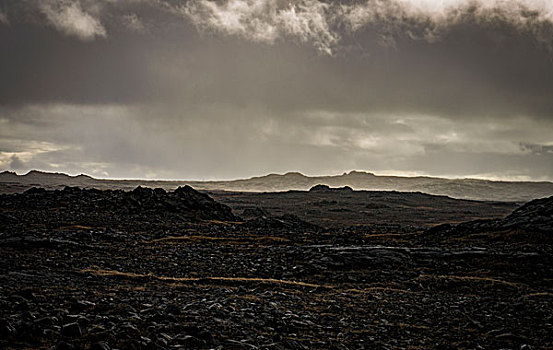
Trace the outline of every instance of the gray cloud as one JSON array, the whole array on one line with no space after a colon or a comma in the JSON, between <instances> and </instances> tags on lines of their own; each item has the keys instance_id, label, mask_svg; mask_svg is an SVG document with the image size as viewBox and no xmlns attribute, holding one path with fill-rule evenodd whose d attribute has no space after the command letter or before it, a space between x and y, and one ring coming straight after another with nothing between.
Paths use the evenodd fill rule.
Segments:
<instances>
[{"instance_id":1,"label":"gray cloud","mask_svg":"<svg viewBox=\"0 0 553 350\"><path fill-rule=\"evenodd\" d=\"M45 0L38 3L41 11L45 16L49 23L53 25L58 30L66 35L73 36L85 41L92 40L98 37L106 37L106 31L100 20L94 17L89 13L83 11L79 1L57 0Z\"/></svg>"},{"instance_id":2,"label":"gray cloud","mask_svg":"<svg viewBox=\"0 0 553 350\"><path fill-rule=\"evenodd\" d=\"M538 0L520 0L516 1L490 0L449 0L438 2L423 0L397 0L393 1L379 0L371 0L352 4L342 5L340 15L350 31L355 32L374 24L383 25L382 33L392 35L406 35L415 40L423 39L433 43L440 39L456 26L468 23L476 26L491 27L499 25L509 26L515 30L535 36L536 40L551 44L551 24L553 20L553 7L551 3ZM498 36L497 40L506 39Z\"/></svg>"},{"instance_id":3,"label":"gray cloud","mask_svg":"<svg viewBox=\"0 0 553 350\"><path fill-rule=\"evenodd\" d=\"M404 116L366 114L356 115L314 111L284 118L269 111L247 106L240 109L214 106L179 112L167 107L122 106L43 105L3 112L12 115L19 114L27 118L1 119L0 148L0 168L13 168L13 159L19 159L19 168L90 173L97 176L211 179L251 176L272 172L300 171L309 174L340 173L345 170L364 169L380 173L421 174L519 179L551 179L552 153L538 151L538 146L547 150L551 147L538 142L550 141L551 122L521 120L515 123L503 124L495 121L460 123L443 118L417 115ZM521 146L520 138L536 141L532 146ZM180 113L180 117L159 119L155 116ZM510 134L516 131L518 137L512 138Z\"/></svg>"},{"instance_id":4,"label":"gray cloud","mask_svg":"<svg viewBox=\"0 0 553 350\"><path fill-rule=\"evenodd\" d=\"M551 154L553 154L553 145L548 145L536 144L521 142L520 145L521 150L525 152L529 152L536 155Z\"/></svg>"},{"instance_id":5,"label":"gray cloud","mask_svg":"<svg viewBox=\"0 0 553 350\"><path fill-rule=\"evenodd\" d=\"M332 54L332 47L338 43L340 36L331 26L329 19L332 10L330 4L314 0L304 0L293 3L280 0L232 0L220 3L208 0L188 1L190 2L180 8L181 13L192 21L194 25L202 31L212 31L228 35L242 36L250 40L272 44L278 39L291 37L302 43L310 43L324 53Z\"/></svg>"},{"instance_id":6,"label":"gray cloud","mask_svg":"<svg viewBox=\"0 0 553 350\"><path fill-rule=\"evenodd\" d=\"M124 15L122 18L122 22L129 30L140 33L144 32L146 29L144 25L140 19L136 14L132 13L133 14Z\"/></svg>"},{"instance_id":7,"label":"gray cloud","mask_svg":"<svg viewBox=\"0 0 553 350\"><path fill-rule=\"evenodd\" d=\"M198 104L261 105L273 110L281 110L284 116L291 111L315 109L360 112L416 112L447 117L515 117L548 118L553 110L553 68L547 55L523 40L497 47L492 45L478 33L466 33L462 30L441 43L429 44L416 42L405 46L400 50L373 49L370 56L330 57L316 55L308 49L284 44L273 47L258 46L233 40L221 42L211 39L200 40L188 31L182 30L173 35L138 38L119 37L84 44L58 38L50 32L5 29L6 51L14 53L0 57L0 69L4 78L0 83L0 104L43 103L114 103L161 102L181 107L182 102L190 108ZM36 62L39 56L41 62L48 62L48 69Z\"/></svg>"},{"instance_id":8,"label":"gray cloud","mask_svg":"<svg viewBox=\"0 0 553 350\"><path fill-rule=\"evenodd\" d=\"M238 0L217 1L61 0L0 1L0 49L8 54L0 56L0 166L89 173L98 176L188 178L233 178L273 172L300 171L310 174L336 173L356 169L388 173L552 179L551 155L553 122L552 5L544 1L446 0L439 7L431 0L314 1Z\"/></svg>"},{"instance_id":9,"label":"gray cloud","mask_svg":"<svg viewBox=\"0 0 553 350\"><path fill-rule=\"evenodd\" d=\"M9 25L9 23L7 15L4 11L4 10L0 8L0 25Z\"/></svg>"},{"instance_id":10,"label":"gray cloud","mask_svg":"<svg viewBox=\"0 0 553 350\"><path fill-rule=\"evenodd\" d=\"M375 32L377 41L384 46L395 46L398 39L405 37L415 40L438 41L458 26L468 23L483 27L506 26L517 32L534 37L536 42L551 50L552 38L553 7L550 3L536 0L503 1L497 0L452 0L439 3L425 0L374 0L350 2L323 2L315 0L302 0L291 2L280 0L230 0L219 2L208 0L192 0L178 8L201 32L212 32L243 37L250 40L272 44L279 39L291 38L303 43L310 43L321 52L330 55L338 53L343 49L342 37L353 36L369 27ZM504 37L496 36L495 40L504 40Z\"/></svg>"},{"instance_id":11,"label":"gray cloud","mask_svg":"<svg viewBox=\"0 0 553 350\"><path fill-rule=\"evenodd\" d=\"M15 155L12 155L9 160L9 169L14 170L24 170L28 168L28 166L23 162Z\"/></svg>"},{"instance_id":12,"label":"gray cloud","mask_svg":"<svg viewBox=\"0 0 553 350\"><path fill-rule=\"evenodd\" d=\"M385 46L393 46L403 38L436 42L458 27L466 24L491 30L506 26L511 31L532 37L535 43L547 49L552 50L553 6L550 2L541 0L448 0L437 2L426 0L368 0L364 1L274 0L191 0L187 1L167 0L148 1L138 0L43 0L26 0L15 4L4 0L4 9L0 8L1 19L7 23L11 12L14 21L28 21L33 11L42 14L43 20L64 34L87 40L107 36L106 22L110 30L118 31L118 27L125 27L130 30L144 32L145 22L150 29L162 27L183 17L203 33L228 35L268 44L289 39L299 43L313 45L319 52L331 55L342 53L351 37L368 29L374 32L379 43ZM491 33L496 41L509 40L505 33ZM40 22L35 13L35 21Z\"/></svg>"}]
</instances>

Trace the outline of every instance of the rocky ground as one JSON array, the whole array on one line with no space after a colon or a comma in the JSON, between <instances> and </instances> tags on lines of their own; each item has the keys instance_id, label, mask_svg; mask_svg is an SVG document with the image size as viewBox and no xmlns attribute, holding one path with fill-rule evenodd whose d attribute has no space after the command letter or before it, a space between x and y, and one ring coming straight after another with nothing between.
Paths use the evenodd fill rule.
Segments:
<instances>
[{"instance_id":1,"label":"rocky ground","mask_svg":"<svg viewBox=\"0 0 553 350\"><path fill-rule=\"evenodd\" d=\"M261 209L268 215L296 215L302 219L323 227L337 229L354 226L365 226L365 230L370 226L378 226L379 233L386 225L395 233L410 227L415 230L423 229L444 223L454 224L472 220L487 218L503 218L523 203L480 201L455 199L445 196L438 196L417 192L375 191L353 191L350 187L332 188L320 184L308 191L297 191L258 193L217 191L208 193L216 200L231 207L236 214L246 219L257 216L254 211Z\"/></svg>"},{"instance_id":2,"label":"rocky ground","mask_svg":"<svg viewBox=\"0 0 553 350\"><path fill-rule=\"evenodd\" d=\"M131 192L67 189L59 191L29 190L23 194L0 195L0 348L13 349L45 348L64 349L227 349L552 349L553 341L553 197L528 203L510 214L514 205L462 201L418 194L414 196L390 193L361 193L353 200L347 188L337 191L321 188L278 198L262 195L216 194L217 201L188 187L169 192L139 188ZM365 198L364 208L372 215L359 216L359 198ZM323 213L333 213L325 222Z\"/></svg>"}]
</instances>

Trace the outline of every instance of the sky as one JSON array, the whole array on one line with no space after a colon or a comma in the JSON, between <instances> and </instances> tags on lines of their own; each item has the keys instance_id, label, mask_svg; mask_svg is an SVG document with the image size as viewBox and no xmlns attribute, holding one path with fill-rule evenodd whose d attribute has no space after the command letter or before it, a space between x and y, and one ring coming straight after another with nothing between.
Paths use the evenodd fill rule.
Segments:
<instances>
[{"instance_id":1,"label":"sky","mask_svg":"<svg viewBox=\"0 0 553 350\"><path fill-rule=\"evenodd\" d=\"M355 1L269 0L0 0L0 169L24 173L32 169L115 178L202 179L229 179L295 171L310 175L328 175L357 170L382 174L546 181L553 181L553 1L547 0L361 0Z\"/></svg>"}]
</instances>

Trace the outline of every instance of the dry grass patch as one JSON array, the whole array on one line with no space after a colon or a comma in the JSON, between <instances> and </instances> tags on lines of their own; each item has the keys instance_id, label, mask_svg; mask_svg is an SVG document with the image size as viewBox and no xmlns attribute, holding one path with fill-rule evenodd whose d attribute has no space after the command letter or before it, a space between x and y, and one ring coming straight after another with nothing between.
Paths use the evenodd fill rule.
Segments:
<instances>
[{"instance_id":1,"label":"dry grass patch","mask_svg":"<svg viewBox=\"0 0 553 350\"><path fill-rule=\"evenodd\" d=\"M419 232L414 232L416 233L398 233L380 234L366 234L362 236L365 238L384 237L403 236L410 236L420 234Z\"/></svg>"},{"instance_id":2,"label":"dry grass patch","mask_svg":"<svg viewBox=\"0 0 553 350\"><path fill-rule=\"evenodd\" d=\"M56 230L56 231L75 230L92 230L96 228L89 226L79 225L75 224L77 225L72 225L62 226L54 230Z\"/></svg>"},{"instance_id":3,"label":"dry grass patch","mask_svg":"<svg viewBox=\"0 0 553 350\"><path fill-rule=\"evenodd\" d=\"M333 288L331 287L322 285L303 282L266 278L229 277L216 277L212 276L202 277L180 277L158 276L150 274L141 274L129 272L123 272L114 270L94 269L89 268L80 271L83 273L90 273L99 276L111 276L135 279L150 279L162 281L175 282L226 282L249 283L253 283L272 284L292 286L316 288Z\"/></svg>"},{"instance_id":4,"label":"dry grass patch","mask_svg":"<svg viewBox=\"0 0 553 350\"><path fill-rule=\"evenodd\" d=\"M199 241L218 241L238 243L246 243L249 241L260 241L283 242L289 242L289 240L284 238L279 237L267 236L250 236L252 235L237 237L218 237L195 235L191 235L189 236L171 236L152 240L148 241L141 241L140 244L150 244L167 242L190 241L198 242Z\"/></svg>"},{"instance_id":5,"label":"dry grass patch","mask_svg":"<svg viewBox=\"0 0 553 350\"><path fill-rule=\"evenodd\" d=\"M455 281L478 282L483 282L493 284L499 284L510 287L518 289L523 288L528 288L528 286L520 283L505 281L500 279L487 277L471 276L444 275L423 274L415 278L421 280L444 280Z\"/></svg>"},{"instance_id":6,"label":"dry grass patch","mask_svg":"<svg viewBox=\"0 0 553 350\"><path fill-rule=\"evenodd\" d=\"M543 297L553 297L553 293L549 292L535 292L537 293L532 293L522 296L522 298L526 298Z\"/></svg>"},{"instance_id":7,"label":"dry grass patch","mask_svg":"<svg viewBox=\"0 0 553 350\"><path fill-rule=\"evenodd\" d=\"M365 293L369 293L377 291L380 292L391 292L395 293L414 294L420 294L420 292L416 292L408 290L403 289L399 289L387 287L368 287L370 288L358 289L348 289L344 290L344 292Z\"/></svg>"}]
</instances>

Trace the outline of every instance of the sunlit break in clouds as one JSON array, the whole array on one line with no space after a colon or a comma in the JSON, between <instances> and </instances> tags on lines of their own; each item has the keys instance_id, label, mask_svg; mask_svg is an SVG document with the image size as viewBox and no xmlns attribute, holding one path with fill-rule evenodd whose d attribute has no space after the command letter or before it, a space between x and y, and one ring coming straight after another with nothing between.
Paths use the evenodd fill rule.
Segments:
<instances>
[{"instance_id":1,"label":"sunlit break in clouds","mask_svg":"<svg viewBox=\"0 0 553 350\"><path fill-rule=\"evenodd\" d=\"M96 0L0 0L0 169L21 172L36 169L106 177L205 179L223 179L296 171L311 175L340 173L354 169L377 173L506 179L553 180L553 2L546 0L372 0L364 1L194 0L184 1Z\"/></svg>"}]
</instances>

